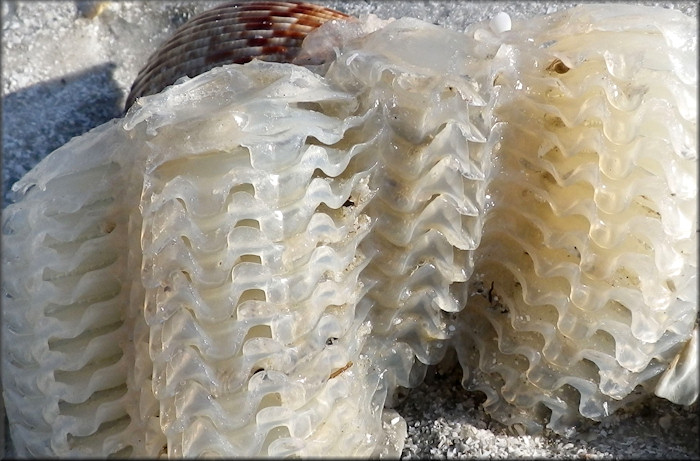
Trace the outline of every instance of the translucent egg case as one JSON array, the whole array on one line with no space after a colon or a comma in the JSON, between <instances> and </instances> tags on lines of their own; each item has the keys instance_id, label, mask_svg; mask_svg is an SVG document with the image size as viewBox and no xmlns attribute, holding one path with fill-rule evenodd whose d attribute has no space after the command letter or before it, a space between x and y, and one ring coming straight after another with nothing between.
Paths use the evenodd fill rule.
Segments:
<instances>
[{"instance_id":1,"label":"translucent egg case","mask_svg":"<svg viewBox=\"0 0 700 461\"><path fill-rule=\"evenodd\" d=\"M138 100L127 114L72 140L46 158L13 187L17 200L3 211L3 392L15 448L21 456L399 456L406 433L405 421L393 410L397 388L419 385L427 368L454 347L464 372L464 387L486 393L484 407L497 421L530 432L572 433L583 418L601 420L640 395L653 393L685 405L697 400L697 39L694 21L677 12L625 5L585 6L512 24L511 31L480 22L459 33L411 18L384 21L372 16L324 24L304 41L308 64L254 61L218 67Z\"/></svg>"}]
</instances>

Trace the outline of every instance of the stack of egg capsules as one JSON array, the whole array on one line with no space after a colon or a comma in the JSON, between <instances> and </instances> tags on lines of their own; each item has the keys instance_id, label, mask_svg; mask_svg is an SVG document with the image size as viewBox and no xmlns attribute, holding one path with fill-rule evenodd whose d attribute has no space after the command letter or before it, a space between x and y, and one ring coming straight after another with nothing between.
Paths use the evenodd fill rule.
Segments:
<instances>
[{"instance_id":1,"label":"stack of egg capsules","mask_svg":"<svg viewBox=\"0 0 700 461\"><path fill-rule=\"evenodd\" d=\"M464 370L464 386L487 393L484 408L502 423L536 433L546 427L569 434L583 417L600 420L641 393L654 393L686 405L697 399L696 203L697 129L696 42L694 21L676 12L651 8L591 5L504 25L473 24L463 34L410 18L388 21L332 15L304 44L305 61L276 63L259 60L216 67L152 95L138 95L125 117L106 123L55 151L13 187L18 200L3 211L3 391L17 454L33 456L254 456L399 455L406 432L405 422L390 408L396 388L420 384L427 365L437 363L452 346ZM297 4L262 2L256 17L237 12L243 25L266 13L288 23L293 14L318 14Z\"/></svg>"}]
</instances>

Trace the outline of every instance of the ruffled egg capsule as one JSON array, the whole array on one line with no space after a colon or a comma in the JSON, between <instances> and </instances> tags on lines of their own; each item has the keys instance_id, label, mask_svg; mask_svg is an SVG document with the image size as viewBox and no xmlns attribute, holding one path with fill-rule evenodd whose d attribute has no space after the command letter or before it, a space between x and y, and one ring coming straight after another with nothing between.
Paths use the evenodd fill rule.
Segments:
<instances>
[{"instance_id":1,"label":"ruffled egg capsule","mask_svg":"<svg viewBox=\"0 0 700 461\"><path fill-rule=\"evenodd\" d=\"M510 32L497 36L483 32L484 25L473 25L467 32L493 51L493 81L499 95L494 103L494 121L502 126L502 138L495 153L498 165L488 188L494 204L486 213L482 242L475 254L474 276L468 283L468 301L457 322L461 330L454 339L465 372L464 385L487 394L485 409L500 421L536 432L545 425L560 433L569 433L582 422L580 416L600 421L630 401L649 393L672 397L676 403L691 404L698 395L697 361L688 356L689 340L697 334L697 61L697 42L692 19L673 11L620 5L591 5L514 23Z\"/></svg>"},{"instance_id":2,"label":"ruffled egg capsule","mask_svg":"<svg viewBox=\"0 0 700 461\"><path fill-rule=\"evenodd\" d=\"M465 371L465 385L487 393L486 409L506 424L568 433L583 417L602 419L641 388L686 404L697 398L694 324L698 312L695 298L696 100L693 23L682 15L638 7L592 5L507 26L503 18L471 27L463 34L410 18L386 22L370 16L352 23L328 20L342 14L318 15L323 24L292 54L312 67L239 57L218 38L204 37L189 51L181 36L158 50L134 85L127 114L75 139L46 158L13 187L19 199L3 211L3 389L13 440L20 455L53 456L395 456L401 452L407 424L385 405L394 402L394 391L421 383L427 365L440 361L448 347L455 347ZM275 34L284 36L315 7L264 1L250 4L252 27L231 26L244 44L263 51ZM246 25L241 6L229 5L184 27L199 34L196 24L225 22L225 8ZM214 57L246 61L214 67L196 54L212 48ZM168 56L182 49L193 69ZM301 20L278 12L304 9Z\"/></svg>"}]
</instances>

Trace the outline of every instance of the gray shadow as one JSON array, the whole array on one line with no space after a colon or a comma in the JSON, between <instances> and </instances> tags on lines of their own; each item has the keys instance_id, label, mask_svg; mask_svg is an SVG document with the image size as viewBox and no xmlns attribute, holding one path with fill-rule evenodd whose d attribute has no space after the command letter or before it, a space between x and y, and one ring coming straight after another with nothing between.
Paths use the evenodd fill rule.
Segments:
<instances>
[{"instance_id":1,"label":"gray shadow","mask_svg":"<svg viewBox=\"0 0 700 461\"><path fill-rule=\"evenodd\" d=\"M8 95L2 99L2 208L12 201L11 186L47 155L74 137L82 134L99 125L122 115L121 101L123 94L113 77L115 65L109 63L92 67L82 72L70 74L31 86Z\"/></svg>"}]
</instances>

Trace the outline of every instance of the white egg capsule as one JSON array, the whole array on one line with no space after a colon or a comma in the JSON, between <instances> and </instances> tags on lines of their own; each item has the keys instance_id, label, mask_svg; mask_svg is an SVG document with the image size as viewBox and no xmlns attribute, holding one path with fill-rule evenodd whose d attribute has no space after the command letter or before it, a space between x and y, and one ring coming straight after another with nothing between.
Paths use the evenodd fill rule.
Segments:
<instances>
[{"instance_id":1,"label":"white egg capsule","mask_svg":"<svg viewBox=\"0 0 700 461\"><path fill-rule=\"evenodd\" d=\"M619 407L647 392L672 397L676 403L690 404L698 398L697 361L690 361L696 372L675 372L677 358L697 328L697 85L696 38L692 19L674 11L623 5L590 5L513 23L511 31L497 36L480 32L484 25L474 25L467 30L493 51L493 79L498 96L494 104L494 122L502 127L502 138L493 156L498 163L488 189L494 205L486 213L482 242L475 254L475 275L469 282L469 299L457 322L461 329L455 340L468 387L488 394L485 410L507 425L520 424L535 432L545 425L561 433L568 433L581 422L580 415L600 421ZM664 372L678 379L662 378Z\"/></svg>"},{"instance_id":2,"label":"white egg capsule","mask_svg":"<svg viewBox=\"0 0 700 461\"><path fill-rule=\"evenodd\" d=\"M583 416L600 419L638 383L686 404L693 400L692 360L685 359L697 311L692 291L695 274L695 191L690 185L696 160L694 99L689 81L695 70L692 40L664 61L634 44L648 19L674 45L694 30L684 16L646 8L641 21L625 7L585 6L493 33L487 23L472 26L465 35L412 19L327 24L316 33L334 40L325 65L311 68L257 60L215 68L138 101L124 118L107 123L54 152L15 186L19 200L3 212L4 333L3 384L13 439L20 455L101 456L398 455L407 427L383 406L397 387L420 383L426 364L440 361L448 344L456 346L466 373L465 384L488 393L487 410L504 423L566 432ZM584 40L566 40L567 33L592 25L618 34L620 46L599 56L597 28ZM667 100L678 123L663 126L648 108ZM624 136L645 133L665 161L653 163L644 144ZM645 63L668 78L650 79Z\"/></svg>"}]
</instances>

